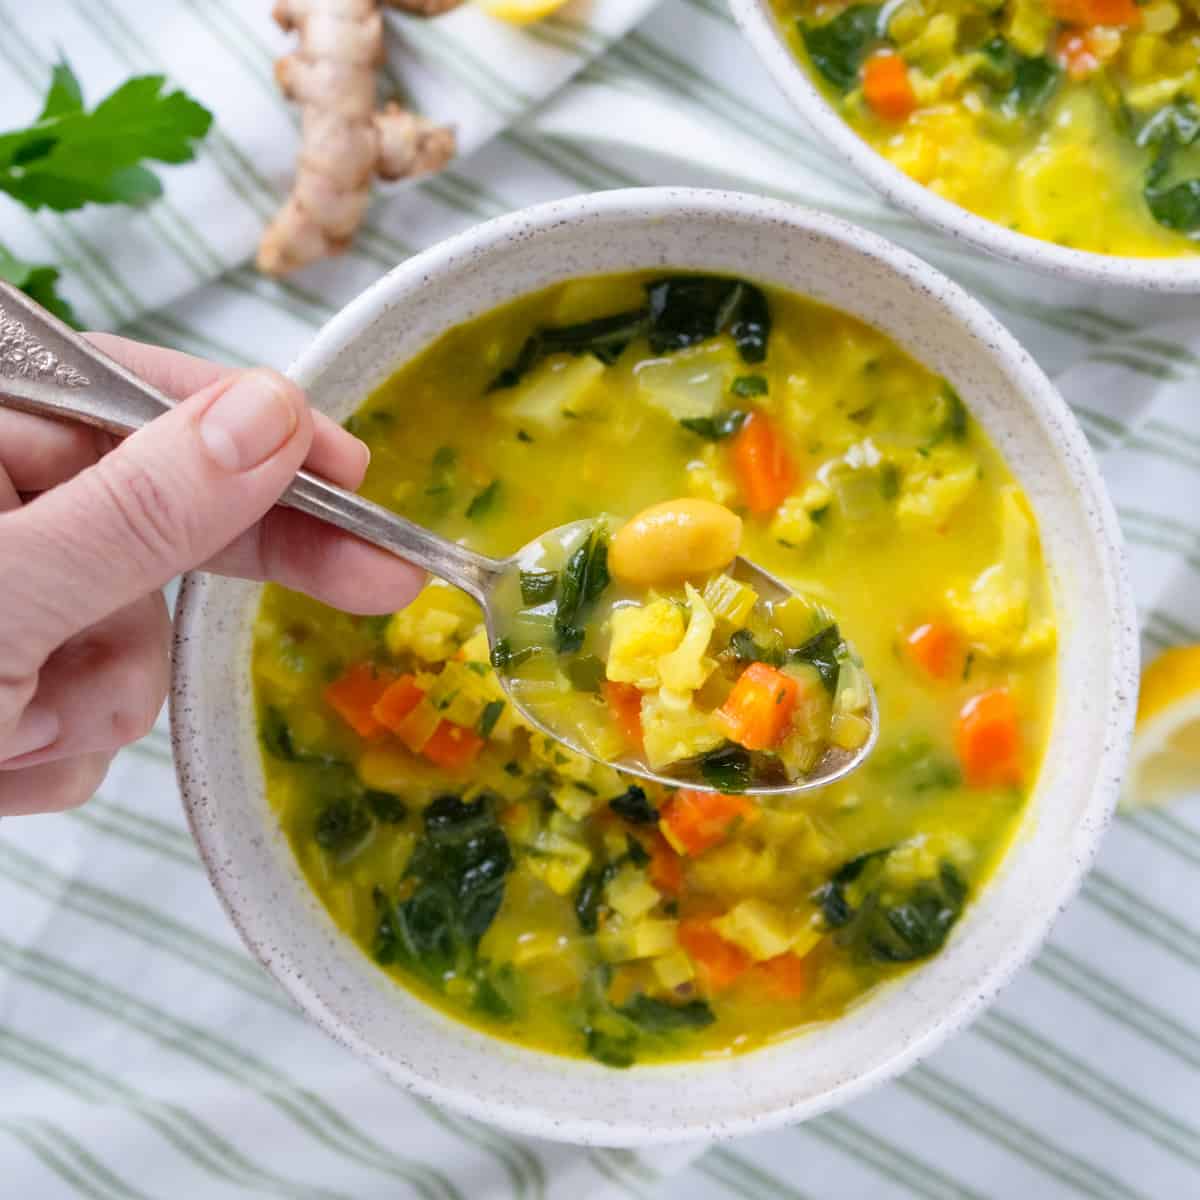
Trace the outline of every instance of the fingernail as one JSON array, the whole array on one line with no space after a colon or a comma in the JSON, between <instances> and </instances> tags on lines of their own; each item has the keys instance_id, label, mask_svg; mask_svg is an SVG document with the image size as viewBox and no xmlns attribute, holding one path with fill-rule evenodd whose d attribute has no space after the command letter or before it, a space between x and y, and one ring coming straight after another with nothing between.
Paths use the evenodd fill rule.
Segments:
<instances>
[{"instance_id":1,"label":"fingernail","mask_svg":"<svg viewBox=\"0 0 1200 1200\"><path fill-rule=\"evenodd\" d=\"M241 375L203 414L199 427L200 436L208 454L217 465L229 472L246 472L267 459L289 440L297 428L299 418L295 404L282 381L268 372L253 370Z\"/></svg>"},{"instance_id":2,"label":"fingernail","mask_svg":"<svg viewBox=\"0 0 1200 1200\"><path fill-rule=\"evenodd\" d=\"M27 707L19 719L15 728L0 750L0 756L6 759L12 759L44 749L49 746L58 738L60 731L60 720L57 712L49 706L35 703Z\"/></svg>"}]
</instances>

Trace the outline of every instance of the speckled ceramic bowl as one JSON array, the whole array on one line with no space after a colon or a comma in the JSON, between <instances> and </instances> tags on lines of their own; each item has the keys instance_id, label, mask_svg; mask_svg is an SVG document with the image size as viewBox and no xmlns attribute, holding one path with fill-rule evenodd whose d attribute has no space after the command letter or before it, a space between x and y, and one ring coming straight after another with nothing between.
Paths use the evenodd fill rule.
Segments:
<instances>
[{"instance_id":1,"label":"speckled ceramic bowl","mask_svg":"<svg viewBox=\"0 0 1200 1200\"><path fill-rule=\"evenodd\" d=\"M950 236L1001 257L1063 279L1163 293L1200 292L1200 255L1170 258L1143 258L1112 256L1071 249L1013 231L950 202L904 174L863 140L831 105L795 57L769 0L728 0L734 18L776 82L807 123L832 147L839 159L844 160L888 200Z\"/></svg>"},{"instance_id":2,"label":"speckled ceramic bowl","mask_svg":"<svg viewBox=\"0 0 1200 1200\"><path fill-rule=\"evenodd\" d=\"M1135 624L1114 514L1083 436L1051 384L1006 331L957 286L912 256L867 232L817 213L747 195L655 188L578 197L501 218L451 239L396 268L334 318L291 371L319 407L341 420L404 361L446 329L521 295L574 276L657 267L735 273L811 296L874 324L955 385L1010 462L1036 510L1061 618L1059 688L1048 755L1020 838L1002 869L958 925L944 952L826 1027L738 1058L614 1071L588 1061L563 1059L493 1040L427 1006L380 971L336 928L305 882L267 802L252 713L249 654L259 586L200 574L186 579L177 611L172 721L180 780L192 827L215 887L248 945L300 1005L327 1031L392 1077L430 1099L515 1131L564 1140L628 1145L748 1132L807 1117L851 1098L910 1065L970 1019L1038 946L1056 915L1075 891L1111 814L1130 730L1136 686Z\"/></svg>"}]
</instances>

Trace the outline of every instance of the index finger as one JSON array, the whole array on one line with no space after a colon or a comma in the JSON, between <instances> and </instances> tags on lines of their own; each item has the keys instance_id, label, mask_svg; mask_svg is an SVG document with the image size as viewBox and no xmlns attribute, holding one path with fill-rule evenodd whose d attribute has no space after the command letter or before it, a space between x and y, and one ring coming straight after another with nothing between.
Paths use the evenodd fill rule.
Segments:
<instances>
[{"instance_id":1,"label":"index finger","mask_svg":"<svg viewBox=\"0 0 1200 1200\"><path fill-rule=\"evenodd\" d=\"M174 350L139 342L116 335L102 332L89 332L82 335L100 350L154 387L177 400L181 400L210 385L234 373L238 368L215 363Z\"/></svg>"}]
</instances>

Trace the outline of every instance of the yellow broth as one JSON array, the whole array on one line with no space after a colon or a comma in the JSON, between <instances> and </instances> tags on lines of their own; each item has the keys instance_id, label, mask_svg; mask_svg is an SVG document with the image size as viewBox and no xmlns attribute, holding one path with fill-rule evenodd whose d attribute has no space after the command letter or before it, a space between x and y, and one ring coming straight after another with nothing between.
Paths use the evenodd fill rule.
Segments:
<instances>
[{"instance_id":1,"label":"yellow broth","mask_svg":"<svg viewBox=\"0 0 1200 1200\"><path fill-rule=\"evenodd\" d=\"M437 583L393 618L353 618L275 586L266 587L255 627L253 666L268 795L305 874L337 924L398 981L445 1011L494 1035L539 1049L616 1065L740 1053L833 1018L943 943L964 903L984 885L1016 831L1042 756L1054 694L1054 617L1035 524L1006 464L947 384L860 321L776 289L749 290L769 305L770 337L754 351L725 331L655 354L645 333L596 355L553 352L509 386L494 386L535 330L644 309L651 276L631 274L559 284L447 332L372 394L350 424L373 448L364 494L484 552L506 556L552 527L605 513L619 521L664 498L694 494L734 507L746 518L742 553L830 608L876 684L883 734L871 761L847 780L786 805L756 805L730 788L715 810L575 756L528 730L504 700L474 602ZM751 409L770 427L789 464L789 494L769 511L720 430L730 412ZM998 707L1016 714L1005 726L978 720ZM973 739L963 742L963 708L974 713Z\"/></svg>"},{"instance_id":2,"label":"yellow broth","mask_svg":"<svg viewBox=\"0 0 1200 1200\"><path fill-rule=\"evenodd\" d=\"M908 0L888 6L847 5L839 0L775 0L776 12L800 62L853 129L894 165L935 193L1009 229L1070 248L1139 258L1196 254L1200 235L1200 5L1194 0L1011 0L984 5L958 0Z\"/></svg>"}]
</instances>

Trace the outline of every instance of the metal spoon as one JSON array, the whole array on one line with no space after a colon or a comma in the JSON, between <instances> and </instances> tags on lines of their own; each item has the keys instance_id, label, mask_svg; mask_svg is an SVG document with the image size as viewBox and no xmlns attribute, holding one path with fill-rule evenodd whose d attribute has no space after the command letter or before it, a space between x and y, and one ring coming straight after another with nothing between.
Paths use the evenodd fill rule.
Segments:
<instances>
[{"instance_id":1,"label":"metal spoon","mask_svg":"<svg viewBox=\"0 0 1200 1200\"><path fill-rule=\"evenodd\" d=\"M174 402L108 357L17 289L0 282L0 405L40 416L81 422L120 436L127 436L171 408ZM399 556L465 591L483 607L490 644L498 637L496 591L503 580L512 579L528 549L544 541L546 534L505 560L482 555L439 536L362 497L301 470L277 503L312 515ZM747 792L757 794L796 793L827 785L857 769L874 747L878 735L879 715L874 690L868 681L870 735L863 746L852 752L830 749L807 777L782 784L750 787ZM740 556L731 570L768 600L783 600L794 593L779 580ZM514 704L535 727L585 757L596 757L567 733L547 726L515 697L507 677L500 678ZM671 786L685 786L699 790L718 790L708 784L680 780L655 772L641 762L623 760L615 765L625 772Z\"/></svg>"}]
</instances>

